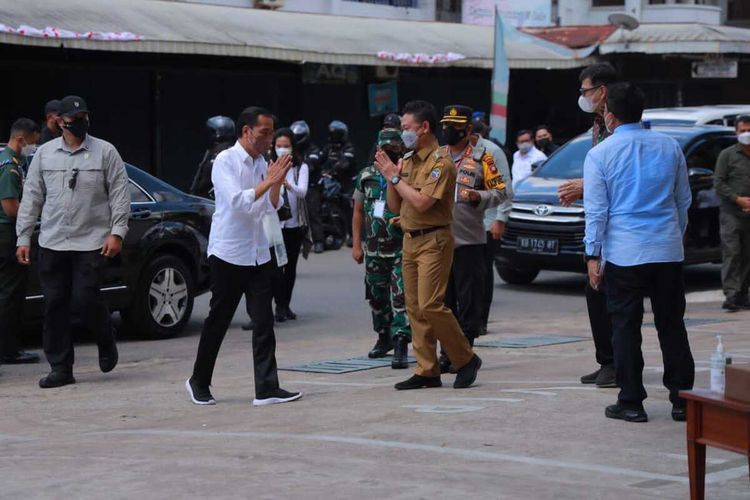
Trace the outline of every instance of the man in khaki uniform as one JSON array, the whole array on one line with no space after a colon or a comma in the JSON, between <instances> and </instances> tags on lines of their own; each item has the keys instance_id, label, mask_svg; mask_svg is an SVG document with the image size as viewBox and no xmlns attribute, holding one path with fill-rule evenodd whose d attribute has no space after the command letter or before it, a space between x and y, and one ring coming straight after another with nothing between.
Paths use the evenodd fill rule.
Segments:
<instances>
[{"instance_id":1,"label":"man in khaki uniform","mask_svg":"<svg viewBox=\"0 0 750 500\"><path fill-rule=\"evenodd\" d=\"M387 181L387 199L389 210L399 214L404 235L403 252L403 272L407 313L412 327L412 342L417 361L416 374L409 379L394 386L398 390L416 389L442 386L436 348L439 339L457 373L453 388L466 388L474 383L482 360L474 354L454 315L444 303L444 299L452 261L454 243L451 227L457 172L449 153L438 145L434 132L437 126L437 112L431 104L423 101L412 101L404 107L402 121L402 140L409 151L396 166L383 151L376 152L376 165Z\"/></svg>"}]
</instances>

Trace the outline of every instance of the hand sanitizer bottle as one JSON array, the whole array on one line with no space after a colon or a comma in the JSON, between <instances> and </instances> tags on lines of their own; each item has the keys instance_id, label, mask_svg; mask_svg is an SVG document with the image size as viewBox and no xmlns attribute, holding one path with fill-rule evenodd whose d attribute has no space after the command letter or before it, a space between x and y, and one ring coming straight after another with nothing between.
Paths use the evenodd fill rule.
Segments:
<instances>
[{"instance_id":1,"label":"hand sanitizer bottle","mask_svg":"<svg viewBox=\"0 0 750 500\"><path fill-rule=\"evenodd\" d=\"M721 335L717 335L718 344L714 353L712 353L710 361L710 390L724 395L725 383L725 376L726 358Z\"/></svg>"}]
</instances>

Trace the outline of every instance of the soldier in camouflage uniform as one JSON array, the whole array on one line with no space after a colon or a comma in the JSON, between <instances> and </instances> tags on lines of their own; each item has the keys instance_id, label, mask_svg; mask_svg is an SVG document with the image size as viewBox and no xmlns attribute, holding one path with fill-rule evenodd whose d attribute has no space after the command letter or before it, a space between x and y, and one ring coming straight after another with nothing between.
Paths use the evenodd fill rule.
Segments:
<instances>
[{"instance_id":1,"label":"soldier in camouflage uniform","mask_svg":"<svg viewBox=\"0 0 750 500\"><path fill-rule=\"evenodd\" d=\"M392 369L408 369L407 351L411 336L408 318L406 314L402 270L402 247L403 235L396 215L388 209L386 201L386 181L373 164L361 171L355 182L353 228L353 258L359 263L366 262L366 273L365 277L366 295L372 310L373 326L378 335L378 341L368 355L372 358L384 357L393 348ZM379 132L377 144L396 164L405 151L398 129L384 129ZM361 245L364 237L364 251Z\"/></svg>"}]
</instances>

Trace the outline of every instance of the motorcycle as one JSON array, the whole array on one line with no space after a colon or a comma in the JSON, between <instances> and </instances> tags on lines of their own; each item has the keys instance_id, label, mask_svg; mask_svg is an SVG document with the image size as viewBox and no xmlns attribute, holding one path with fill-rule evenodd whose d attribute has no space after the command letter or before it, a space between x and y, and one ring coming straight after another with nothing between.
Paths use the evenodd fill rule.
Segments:
<instances>
[{"instance_id":1,"label":"motorcycle","mask_svg":"<svg viewBox=\"0 0 750 500\"><path fill-rule=\"evenodd\" d=\"M321 222L325 239L324 242L326 250L338 250L343 245L347 235L346 230L345 212L342 207L344 203L352 204L352 196L343 192L341 183L328 172L322 174L318 184L322 187Z\"/></svg>"}]
</instances>

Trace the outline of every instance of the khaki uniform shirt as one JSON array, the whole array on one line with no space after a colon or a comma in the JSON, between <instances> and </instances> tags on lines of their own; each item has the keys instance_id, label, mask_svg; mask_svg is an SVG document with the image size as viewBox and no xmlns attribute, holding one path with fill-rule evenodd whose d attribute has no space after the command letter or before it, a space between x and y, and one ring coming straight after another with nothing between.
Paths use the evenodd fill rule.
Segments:
<instances>
[{"instance_id":1,"label":"khaki uniform shirt","mask_svg":"<svg viewBox=\"0 0 750 500\"><path fill-rule=\"evenodd\" d=\"M408 201L402 200L400 213L401 219L401 226L404 231L410 231L448 225L452 223L457 171L449 152L444 148L440 147L436 139L429 145L415 152L411 152L404 156L401 173L402 181L407 183L421 193L437 200L430 209L423 213L419 213Z\"/></svg>"}]
</instances>

